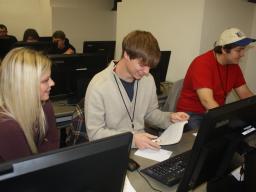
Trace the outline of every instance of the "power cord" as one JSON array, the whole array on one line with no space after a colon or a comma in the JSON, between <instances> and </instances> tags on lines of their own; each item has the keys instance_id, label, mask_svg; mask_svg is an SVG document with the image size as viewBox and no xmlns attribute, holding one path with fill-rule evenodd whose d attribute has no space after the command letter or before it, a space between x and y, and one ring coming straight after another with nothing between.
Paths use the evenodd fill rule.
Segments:
<instances>
[{"instance_id":1,"label":"power cord","mask_svg":"<svg viewBox=\"0 0 256 192\"><path fill-rule=\"evenodd\" d=\"M151 184L145 176L141 173L139 169L137 169L137 171L139 174L146 182L150 187L152 189L155 191L159 192L163 192L162 191L152 186Z\"/></svg>"}]
</instances>

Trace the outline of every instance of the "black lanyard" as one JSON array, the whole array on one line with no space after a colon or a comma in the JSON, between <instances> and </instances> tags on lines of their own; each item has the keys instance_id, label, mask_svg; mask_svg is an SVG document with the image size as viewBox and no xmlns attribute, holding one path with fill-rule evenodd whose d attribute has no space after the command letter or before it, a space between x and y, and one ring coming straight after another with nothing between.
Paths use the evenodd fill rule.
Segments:
<instances>
[{"instance_id":1,"label":"black lanyard","mask_svg":"<svg viewBox=\"0 0 256 192\"><path fill-rule=\"evenodd\" d=\"M120 88L115 75L114 74L115 81L116 83L120 94L124 105L126 109L128 115L130 119L133 130L134 128L134 122L133 124L134 119L135 109L137 96L138 88L138 81L137 79L137 84L135 96L135 100L133 112L132 117L131 114L129 112L128 108L126 104Z\"/></svg>"}]
</instances>

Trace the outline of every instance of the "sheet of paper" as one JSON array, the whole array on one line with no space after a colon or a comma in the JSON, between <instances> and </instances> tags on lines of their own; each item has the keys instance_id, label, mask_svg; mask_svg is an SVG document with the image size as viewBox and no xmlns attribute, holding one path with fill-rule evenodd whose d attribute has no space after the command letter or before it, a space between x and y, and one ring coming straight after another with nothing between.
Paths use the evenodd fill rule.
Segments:
<instances>
[{"instance_id":1,"label":"sheet of paper","mask_svg":"<svg viewBox=\"0 0 256 192\"><path fill-rule=\"evenodd\" d=\"M127 176L126 176L124 185L123 192L136 192L136 191L131 184Z\"/></svg>"},{"instance_id":2,"label":"sheet of paper","mask_svg":"<svg viewBox=\"0 0 256 192\"><path fill-rule=\"evenodd\" d=\"M239 167L230 173L239 181L244 181L244 174L241 175L240 171L241 167L242 166Z\"/></svg>"},{"instance_id":3,"label":"sheet of paper","mask_svg":"<svg viewBox=\"0 0 256 192\"><path fill-rule=\"evenodd\" d=\"M157 161L163 161L167 159L171 156L172 152L167 150L162 149L158 150L147 149L143 149L143 150L140 149L135 152L135 155L150 159Z\"/></svg>"},{"instance_id":4,"label":"sheet of paper","mask_svg":"<svg viewBox=\"0 0 256 192\"><path fill-rule=\"evenodd\" d=\"M197 136L197 132L193 133L194 136L196 137Z\"/></svg>"},{"instance_id":5,"label":"sheet of paper","mask_svg":"<svg viewBox=\"0 0 256 192\"><path fill-rule=\"evenodd\" d=\"M161 135L158 139L160 140L159 144L162 145L167 145L174 144L179 142L182 136L183 132L184 125L188 122L186 121L181 121L183 122L178 122L170 125Z\"/></svg>"}]
</instances>

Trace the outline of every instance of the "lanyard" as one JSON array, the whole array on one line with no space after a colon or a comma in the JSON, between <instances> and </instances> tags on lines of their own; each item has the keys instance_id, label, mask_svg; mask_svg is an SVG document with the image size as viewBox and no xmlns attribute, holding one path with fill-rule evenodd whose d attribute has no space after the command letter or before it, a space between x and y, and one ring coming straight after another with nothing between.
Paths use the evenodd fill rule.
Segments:
<instances>
[{"instance_id":1,"label":"lanyard","mask_svg":"<svg viewBox=\"0 0 256 192\"><path fill-rule=\"evenodd\" d=\"M117 81L116 77L114 74L115 81L116 83L120 94L124 105L126 109L126 111L130 119L133 130L134 128L134 122L133 124L134 119L135 109L137 96L138 88L138 82L137 80L137 84L135 96L135 100L133 112L132 117L131 115L126 104L123 96L119 85Z\"/></svg>"}]
</instances>

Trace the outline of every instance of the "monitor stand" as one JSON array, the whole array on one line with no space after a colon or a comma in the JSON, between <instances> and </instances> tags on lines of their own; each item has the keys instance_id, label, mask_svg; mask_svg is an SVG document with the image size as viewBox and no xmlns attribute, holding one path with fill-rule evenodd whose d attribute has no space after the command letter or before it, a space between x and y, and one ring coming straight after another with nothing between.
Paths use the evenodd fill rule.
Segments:
<instances>
[{"instance_id":1,"label":"monitor stand","mask_svg":"<svg viewBox=\"0 0 256 192\"><path fill-rule=\"evenodd\" d=\"M251 147L251 150L245 154L245 170L244 175L245 191L243 192L255 192L256 190L256 184L255 180L256 176L256 148Z\"/></svg>"},{"instance_id":2,"label":"monitor stand","mask_svg":"<svg viewBox=\"0 0 256 192\"><path fill-rule=\"evenodd\" d=\"M230 174L212 181L208 182L207 187L207 192L225 191L226 192L242 192L240 191L247 192L255 192L256 190L256 184L255 180L256 176L256 148L250 146L243 143L242 148L242 154L244 154L244 180L243 182L239 181L233 176Z\"/></svg>"}]
</instances>

